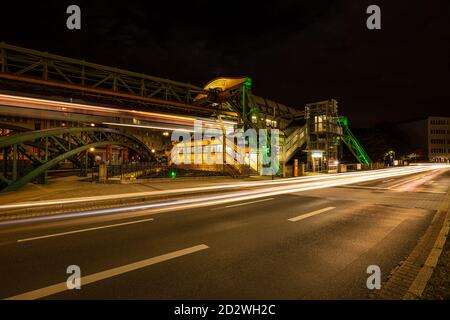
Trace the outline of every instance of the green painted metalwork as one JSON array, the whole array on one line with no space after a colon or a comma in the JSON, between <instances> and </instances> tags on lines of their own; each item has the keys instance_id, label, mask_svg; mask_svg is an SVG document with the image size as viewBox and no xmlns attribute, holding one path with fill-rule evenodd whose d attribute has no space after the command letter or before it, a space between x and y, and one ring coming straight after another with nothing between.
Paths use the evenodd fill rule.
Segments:
<instances>
[{"instance_id":1,"label":"green painted metalwork","mask_svg":"<svg viewBox=\"0 0 450 320\"><path fill-rule=\"evenodd\" d=\"M0 150L3 150L3 171L0 177L0 191L6 192L15 190L43 175L44 179L47 171L66 159L71 161L82 168L87 159L83 159L83 154L92 148L99 148L112 145L126 147L134 151L140 158L139 160L147 162L153 157L150 149L136 138L117 130L107 128L91 127L85 128L59 128L26 132L0 138ZM12 170L8 170L8 162L12 162ZM26 166L19 166L19 157Z\"/></svg>"},{"instance_id":2,"label":"green painted metalwork","mask_svg":"<svg viewBox=\"0 0 450 320\"><path fill-rule=\"evenodd\" d=\"M342 139L352 153L357 159L360 163L368 165L372 164L372 161L359 142L352 132L349 127L349 122L347 117L340 117L338 120L338 124L343 128L343 132Z\"/></svg>"},{"instance_id":3,"label":"green painted metalwork","mask_svg":"<svg viewBox=\"0 0 450 320\"><path fill-rule=\"evenodd\" d=\"M252 83L252 79L248 77L245 82L240 89L242 92L241 110L240 115L245 130L250 128L259 129L265 128L265 122L262 122L260 117L259 110L257 109L253 100L253 96L251 91ZM253 121L253 117L256 117L256 122Z\"/></svg>"}]
</instances>

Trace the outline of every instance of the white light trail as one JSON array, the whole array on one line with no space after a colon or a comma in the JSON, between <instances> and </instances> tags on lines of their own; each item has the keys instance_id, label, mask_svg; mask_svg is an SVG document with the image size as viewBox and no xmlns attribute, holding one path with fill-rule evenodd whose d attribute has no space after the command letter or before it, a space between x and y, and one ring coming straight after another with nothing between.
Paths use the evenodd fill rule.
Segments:
<instances>
[{"instance_id":1,"label":"white light trail","mask_svg":"<svg viewBox=\"0 0 450 320\"><path fill-rule=\"evenodd\" d=\"M117 123L103 122L101 123L105 125L116 126L126 127L139 128L151 129L162 130L175 130L183 132L189 132L191 133L196 132L192 129L181 128L169 127L159 126L143 125L127 124Z\"/></svg>"},{"instance_id":2,"label":"white light trail","mask_svg":"<svg viewBox=\"0 0 450 320\"><path fill-rule=\"evenodd\" d=\"M388 170L381 170L366 172L359 172L352 175L339 174L339 178L334 175L320 177L312 177L303 182L294 181L294 185L289 181L277 181L278 186L273 182L265 182L269 187L256 190L219 195L193 198L139 205L133 205L124 207L103 209L84 212L79 212L61 215L47 216L11 221L0 222L0 225L21 223L26 222L52 220L77 217L83 217L115 213L149 210L154 210L143 214L150 214L162 212L179 210L198 207L211 206L221 204L262 198L310 190L320 189L376 180L429 171L436 170L436 167L428 166L409 168L407 167ZM202 190L212 187L194 188L198 190ZM168 190L168 193L172 193L176 190ZM285 185L278 185L284 182ZM187 189L177 189L180 190L189 190Z\"/></svg>"},{"instance_id":3,"label":"white light trail","mask_svg":"<svg viewBox=\"0 0 450 320\"><path fill-rule=\"evenodd\" d=\"M11 106L22 108L35 109L64 112L64 113L85 111L95 115L108 115L114 117L121 116L121 117L133 119L139 117L142 119L153 120L155 119L172 121L176 121L181 124L188 125L193 125L194 121L199 119L205 122L218 126L225 124L229 126L235 125L237 123L230 121L224 121L178 115L167 114L152 112L132 110L120 109L108 107L104 107L85 104L50 100L18 96L12 95L0 94L0 105Z\"/></svg>"},{"instance_id":4,"label":"white light trail","mask_svg":"<svg viewBox=\"0 0 450 320\"><path fill-rule=\"evenodd\" d=\"M115 199L127 199L139 197L174 194L193 193L191 192L222 190L246 187L258 187L270 185L282 185L295 184L304 182L330 180L337 178L339 179L357 177L362 177L364 181L369 181L383 179L382 174L389 174L385 177L394 177L445 168L450 168L450 166L440 166L423 166L405 167L384 169L369 171L341 173L316 176L307 176L292 178L288 178L281 180L253 182L243 182L231 184L200 187L155 191L120 194L116 194L101 196L77 198L30 202L0 205L0 213L6 210L21 208L47 206L62 204L68 204L86 202L101 201Z\"/></svg>"}]
</instances>

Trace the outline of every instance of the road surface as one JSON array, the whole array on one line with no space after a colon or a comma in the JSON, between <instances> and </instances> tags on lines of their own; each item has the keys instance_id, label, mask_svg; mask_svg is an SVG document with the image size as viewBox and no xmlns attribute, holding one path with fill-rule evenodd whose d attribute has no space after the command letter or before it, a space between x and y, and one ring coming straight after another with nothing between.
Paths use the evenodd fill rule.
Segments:
<instances>
[{"instance_id":1,"label":"road surface","mask_svg":"<svg viewBox=\"0 0 450 320\"><path fill-rule=\"evenodd\" d=\"M387 278L391 270L409 255L429 225L437 208L444 199L450 185L450 170L437 169L399 176L385 177L374 180L361 179L355 183L318 188L300 188L309 184L291 184L292 190L286 190L284 185L279 186L283 192L276 193L274 187L260 190L256 197L221 201L214 200L204 201L199 206L193 205L158 211L153 208L143 210L48 221L40 221L0 226L0 298L39 299L323 299L371 299L374 293L366 288L367 266L376 265L381 268L383 281ZM69 275L65 271L70 264L81 267L81 290L67 290L66 281ZM210 197L222 194L220 190L216 190ZM233 193L223 192L227 197ZM247 189L242 187L240 194Z\"/></svg>"}]
</instances>

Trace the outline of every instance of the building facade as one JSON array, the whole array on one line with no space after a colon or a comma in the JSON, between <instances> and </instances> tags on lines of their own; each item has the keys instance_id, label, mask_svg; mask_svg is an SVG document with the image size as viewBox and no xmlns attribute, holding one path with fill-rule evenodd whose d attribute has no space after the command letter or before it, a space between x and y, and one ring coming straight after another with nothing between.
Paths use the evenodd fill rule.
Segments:
<instances>
[{"instance_id":1,"label":"building facade","mask_svg":"<svg viewBox=\"0 0 450 320\"><path fill-rule=\"evenodd\" d=\"M420 119L399 123L399 129L407 135L411 146L415 148L419 160L424 160L434 162L446 163L450 162L450 117L436 117L433 116Z\"/></svg>"}]
</instances>

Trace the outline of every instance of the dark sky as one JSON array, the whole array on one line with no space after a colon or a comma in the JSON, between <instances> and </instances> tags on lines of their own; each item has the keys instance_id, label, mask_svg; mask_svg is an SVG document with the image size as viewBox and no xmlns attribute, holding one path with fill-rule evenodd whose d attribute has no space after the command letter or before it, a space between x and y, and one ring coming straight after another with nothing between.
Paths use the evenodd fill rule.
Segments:
<instances>
[{"instance_id":1,"label":"dark sky","mask_svg":"<svg viewBox=\"0 0 450 320\"><path fill-rule=\"evenodd\" d=\"M302 108L305 103L331 98L339 99L341 113L348 115L354 126L366 126L381 121L394 121L429 115L450 115L450 0L421 1L403 0L355 0L229 1L97 1L3 1L0 10L0 41L180 81L201 85L218 76L249 76L253 78L255 94L292 106ZM70 31L66 29L66 7L71 4L80 5L82 12L82 31ZM382 30L371 31L366 28L366 7L371 4L380 5L382 12Z\"/></svg>"}]
</instances>

